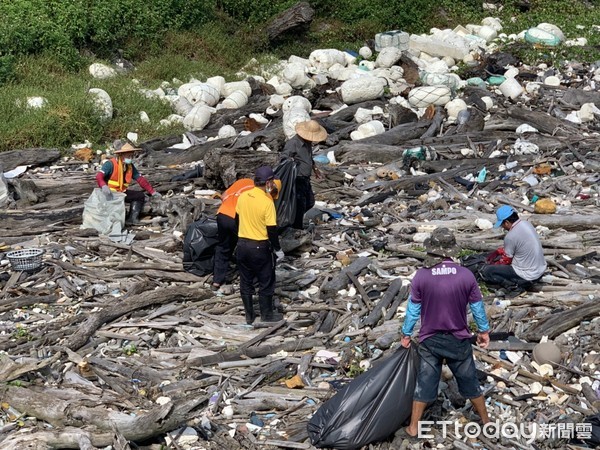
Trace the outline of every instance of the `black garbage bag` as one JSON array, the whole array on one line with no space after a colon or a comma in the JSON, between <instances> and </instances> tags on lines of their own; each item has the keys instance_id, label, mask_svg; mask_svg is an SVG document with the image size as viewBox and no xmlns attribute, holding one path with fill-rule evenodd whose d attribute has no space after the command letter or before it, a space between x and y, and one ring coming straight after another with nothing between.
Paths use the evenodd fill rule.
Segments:
<instances>
[{"instance_id":1,"label":"black garbage bag","mask_svg":"<svg viewBox=\"0 0 600 450\"><path fill-rule=\"evenodd\" d=\"M418 355L414 345L407 349L401 347L387 359L356 378L320 407L308 423L308 433L313 445L317 447L344 450L352 450L387 438L398 430L410 416L418 368Z\"/></svg>"},{"instance_id":2,"label":"black garbage bag","mask_svg":"<svg viewBox=\"0 0 600 450\"><path fill-rule=\"evenodd\" d=\"M213 272L213 264L215 249L218 242L218 229L216 220L208 217L203 217L189 225L185 235L184 242L183 266L186 271L199 276L203 276Z\"/></svg>"},{"instance_id":3,"label":"black garbage bag","mask_svg":"<svg viewBox=\"0 0 600 450\"><path fill-rule=\"evenodd\" d=\"M479 272L487 263L487 258L490 253L481 253L477 254L466 255L460 259L460 264L464 267L468 269L479 279Z\"/></svg>"},{"instance_id":4,"label":"black garbage bag","mask_svg":"<svg viewBox=\"0 0 600 450\"><path fill-rule=\"evenodd\" d=\"M286 158L280 162L274 170L276 178L280 179L282 183L282 188L275 203L277 218L277 227L282 228L292 226L294 222L296 213L296 185L295 183L297 171L295 161L291 158Z\"/></svg>"},{"instance_id":5,"label":"black garbage bag","mask_svg":"<svg viewBox=\"0 0 600 450\"><path fill-rule=\"evenodd\" d=\"M194 168L181 174L174 176L170 179L171 182L182 181L184 181L190 179L198 178L203 176L204 170L203 166L199 164L197 164Z\"/></svg>"},{"instance_id":6,"label":"black garbage bag","mask_svg":"<svg viewBox=\"0 0 600 450\"><path fill-rule=\"evenodd\" d=\"M571 443L576 444L584 444L591 448L600 448L600 413L594 415L588 416L582 422L586 424L591 424L591 431L589 425L584 432L583 430L575 433L579 436L574 439L573 438ZM583 435L584 433L589 436L584 438Z\"/></svg>"}]
</instances>

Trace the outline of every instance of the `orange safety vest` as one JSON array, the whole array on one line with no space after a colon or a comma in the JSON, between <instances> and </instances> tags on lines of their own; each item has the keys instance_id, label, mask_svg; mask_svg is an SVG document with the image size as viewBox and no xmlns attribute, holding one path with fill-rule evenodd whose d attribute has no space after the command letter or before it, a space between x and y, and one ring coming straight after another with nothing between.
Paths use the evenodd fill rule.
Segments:
<instances>
[{"instance_id":1,"label":"orange safety vest","mask_svg":"<svg viewBox=\"0 0 600 450\"><path fill-rule=\"evenodd\" d=\"M113 165L113 170L110 178L107 183L111 190L119 192L124 192L128 187L133 177L133 165L131 164L125 165L122 160L115 157L110 160ZM124 166L126 166L126 170L124 172Z\"/></svg>"},{"instance_id":2,"label":"orange safety vest","mask_svg":"<svg viewBox=\"0 0 600 450\"><path fill-rule=\"evenodd\" d=\"M237 201L242 193L255 187L253 179L244 178L237 181L226 190L221 197L222 203L217 212L218 213L226 215L232 218L235 218Z\"/></svg>"}]
</instances>

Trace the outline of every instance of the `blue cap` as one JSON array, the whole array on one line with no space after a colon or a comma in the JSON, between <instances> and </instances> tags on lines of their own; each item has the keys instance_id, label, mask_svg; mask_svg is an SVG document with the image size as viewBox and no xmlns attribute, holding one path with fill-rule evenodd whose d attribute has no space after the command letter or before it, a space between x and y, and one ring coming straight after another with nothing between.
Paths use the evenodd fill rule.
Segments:
<instances>
[{"instance_id":1,"label":"blue cap","mask_svg":"<svg viewBox=\"0 0 600 450\"><path fill-rule=\"evenodd\" d=\"M502 225L503 221L510 217L515 211L511 206L507 205L503 205L496 211L497 221L494 225L494 228L498 228Z\"/></svg>"}]
</instances>

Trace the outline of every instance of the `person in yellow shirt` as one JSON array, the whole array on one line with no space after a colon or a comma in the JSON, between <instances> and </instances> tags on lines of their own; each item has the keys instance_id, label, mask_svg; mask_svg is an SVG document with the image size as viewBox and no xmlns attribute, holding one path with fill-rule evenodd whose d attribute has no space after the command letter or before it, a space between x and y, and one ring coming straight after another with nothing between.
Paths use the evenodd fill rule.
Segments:
<instances>
[{"instance_id":1,"label":"person in yellow shirt","mask_svg":"<svg viewBox=\"0 0 600 450\"><path fill-rule=\"evenodd\" d=\"M238 227L235 219L237 202L242 193L255 187L253 178L242 178L233 183L221 196L222 203L217 212L218 242L215 251L212 288L216 291L226 280L230 260L236 247L238 239ZM273 200L277 200L281 187L281 180L275 179L274 184L269 193Z\"/></svg>"},{"instance_id":2,"label":"person in yellow shirt","mask_svg":"<svg viewBox=\"0 0 600 450\"><path fill-rule=\"evenodd\" d=\"M283 316L274 310L273 296L275 285L275 261L283 259L284 255L281 249L278 237L275 206L270 193L273 189L275 176L271 167L263 166L256 169L254 181L255 187L242 193L239 197L236 207L236 219L238 223L237 263L240 276L240 293L244 306L246 322L251 325L256 318L253 306L253 297L255 293L254 279L258 281L258 296L261 320L265 322L272 322L281 320Z\"/></svg>"}]
</instances>

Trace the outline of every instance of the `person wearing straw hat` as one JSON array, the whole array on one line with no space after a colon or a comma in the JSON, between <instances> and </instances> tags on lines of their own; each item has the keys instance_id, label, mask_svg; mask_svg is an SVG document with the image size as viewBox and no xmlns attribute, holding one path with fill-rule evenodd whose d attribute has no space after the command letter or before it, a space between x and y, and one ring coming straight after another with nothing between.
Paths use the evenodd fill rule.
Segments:
<instances>
[{"instance_id":1,"label":"person wearing straw hat","mask_svg":"<svg viewBox=\"0 0 600 450\"><path fill-rule=\"evenodd\" d=\"M293 228L302 229L304 214L313 207L315 202L314 195L310 181L311 176L314 171L316 177L320 178L321 174L313 159L312 150L313 144L323 141L327 138L327 132L324 127L314 120L309 120L297 124L295 128L296 135L289 140L285 145L281 153L283 158L292 158L296 163L297 172L295 185L296 199L296 213Z\"/></svg>"},{"instance_id":2,"label":"person wearing straw hat","mask_svg":"<svg viewBox=\"0 0 600 450\"><path fill-rule=\"evenodd\" d=\"M126 192L125 202L130 203L129 213L125 223L132 224L139 223L139 216L143 208L145 200L145 194L141 191L128 189L131 181L136 181L144 190L154 198L160 198L161 194L155 191L146 178L141 175L133 163L134 153L142 150L135 147L129 143L125 143L122 147L115 151L115 157L105 161L100 170L96 176L96 180L107 200L112 200L113 196L112 192Z\"/></svg>"},{"instance_id":3,"label":"person wearing straw hat","mask_svg":"<svg viewBox=\"0 0 600 450\"><path fill-rule=\"evenodd\" d=\"M233 183L221 196L221 204L217 212L218 242L215 251L212 288L215 290L219 289L226 279L230 260L236 247L238 239L238 225L235 219L237 202L242 193L255 187L254 180L249 178L242 178ZM280 179L274 179L273 182L266 185L266 190L270 195L273 200L277 199L282 186Z\"/></svg>"},{"instance_id":4,"label":"person wearing straw hat","mask_svg":"<svg viewBox=\"0 0 600 450\"><path fill-rule=\"evenodd\" d=\"M417 320L421 318L421 326L419 332L419 350L420 360L413 402L410 424L404 431L411 437L417 437L419 430L419 422L428 404L436 400L442 367L445 360L455 377L461 395L470 400L485 425L489 419L477 376L471 343L472 334L469 327L466 310L469 306L478 329L477 342L483 349L489 345L489 325L484 308L482 296L475 277L472 272L452 260L458 253L455 236L448 228L436 228L425 242L427 257L425 261L426 267L419 269L412 280L406 315L401 331L401 345L406 348L410 347L413 330Z\"/></svg>"},{"instance_id":5,"label":"person wearing straw hat","mask_svg":"<svg viewBox=\"0 0 600 450\"><path fill-rule=\"evenodd\" d=\"M274 183L275 175L271 167L263 166L256 169L254 181L255 187L240 194L236 207L236 219L239 224L237 251L237 263L240 276L240 292L245 312L246 324L252 324L256 318L253 306L253 298L255 291L254 281L258 280L258 296L261 320L266 323L280 320L284 317L275 309L273 296L275 287L275 262L283 259L284 255L281 249L278 236L275 205L269 191Z\"/></svg>"}]
</instances>

